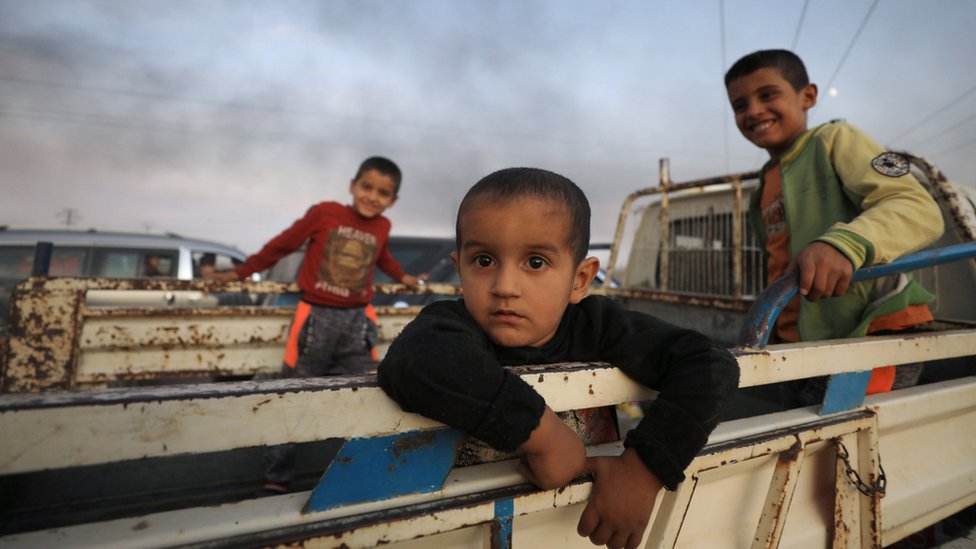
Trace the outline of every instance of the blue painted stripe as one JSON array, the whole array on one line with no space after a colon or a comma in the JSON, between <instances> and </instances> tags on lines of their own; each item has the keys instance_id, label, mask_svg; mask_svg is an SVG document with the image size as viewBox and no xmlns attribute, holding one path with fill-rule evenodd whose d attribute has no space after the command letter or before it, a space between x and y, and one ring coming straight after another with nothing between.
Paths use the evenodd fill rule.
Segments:
<instances>
[{"instance_id":1,"label":"blue painted stripe","mask_svg":"<svg viewBox=\"0 0 976 549\"><path fill-rule=\"evenodd\" d=\"M463 432L453 429L438 429L412 432L380 437L351 439L346 441L313 491L305 507L305 512L322 511L349 504L383 500L407 494L426 493L440 490L455 461L456 451L463 437Z\"/></svg>"},{"instance_id":2,"label":"blue painted stripe","mask_svg":"<svg viewBox=\"0 0 976 549\"><path fill-rule=\"evenodd\" d=\"M825 415L851 409L859 406L863 403L872 372L870 371L851 372L832 375L829 379L820 414Z\"/></svg>"},{"instance_id":3,"label":"blue painted stripe","mask_svg":"<svg viewBox=\"0 0 976 549\"><path fill-rule=\"evenodd\" d=\"M491 549L511 549L512 543L512 525L514 513L514 501L510 499L496 500L494 504L494 522Z\"/></svg>"}]
</instances>

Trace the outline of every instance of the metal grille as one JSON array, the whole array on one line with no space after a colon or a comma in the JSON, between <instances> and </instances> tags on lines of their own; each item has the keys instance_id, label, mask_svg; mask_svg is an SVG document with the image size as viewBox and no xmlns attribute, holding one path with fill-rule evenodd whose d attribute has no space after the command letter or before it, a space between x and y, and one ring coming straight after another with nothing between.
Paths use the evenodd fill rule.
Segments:
<instances>
[{"instance_id":1,"label":"metal grille","mask_svg":"<svg viewBox=\"0 0 976 549\"><path fill-rule=\"evenodd\" d=\"M716 213L710 209L708 214L669 220L669 231L668 262L662 262L668 266L668 291L715 297L755 297L765 286L765 272L760 245L752 232L744 229L742 246L738 250L734 241L733 212ZM742 264L742 296L736 296L734 285L734 256L739 253ZM741 226L746 227L746 214L742 213Z\"/></svg>"}]
</instances>

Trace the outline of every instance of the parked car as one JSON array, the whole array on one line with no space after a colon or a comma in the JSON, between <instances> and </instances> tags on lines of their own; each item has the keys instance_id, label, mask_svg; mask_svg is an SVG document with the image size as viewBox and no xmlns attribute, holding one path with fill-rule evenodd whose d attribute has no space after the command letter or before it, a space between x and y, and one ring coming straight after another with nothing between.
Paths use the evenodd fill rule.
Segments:
<instances>
[{"instance_id":1,"label":"parked car","mask_svg":"<svg viewBox=\"0 0 976 549\"><path fill-rule=\"evenodd\" d=\"M38 229L13 229L0 226L0 333L4 330L7 322L10 294L14 286L31 274L37 242L51 242L53 246L49 276L128 278L159 276L187 280L199 277L201 265L212 264L216 270L229 269L243 261L246 255L236 248L209 241L181 237L172 233L162 234L107 232L94 230ZM111 305L147 306L216 305L221 299L200 292L104 291L88 292L86 304L90 306Z\"/></svg>"}]
</instances>

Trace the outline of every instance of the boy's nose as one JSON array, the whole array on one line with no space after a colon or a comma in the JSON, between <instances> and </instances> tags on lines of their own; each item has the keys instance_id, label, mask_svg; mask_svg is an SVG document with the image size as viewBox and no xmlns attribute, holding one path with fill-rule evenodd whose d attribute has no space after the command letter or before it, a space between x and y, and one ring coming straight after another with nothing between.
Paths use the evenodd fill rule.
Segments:
<instances>
[{"instance_id":1,"label":"boy's nose","mask_svg":"<svg viewBox=\"0 0 976 549\"><path fill-rule=\"evenodd\" d=\"M504 297L514 297L519 295L518 272L518 268L511 268L503 267L498 269L492 289L493 293L497 296Z\"/></svg>"},{"instance_id":2,"label":"boy's nose","mask_svg":"<svg viewBox=\"0 0 976 549\"><path fill-rule=\"evenodd\" d=\"M752 101L747 104L745 112L746 116L751 117L755 116L761 113L764 109L762 103L758 101Z\"/></svg>"}]
</instances>

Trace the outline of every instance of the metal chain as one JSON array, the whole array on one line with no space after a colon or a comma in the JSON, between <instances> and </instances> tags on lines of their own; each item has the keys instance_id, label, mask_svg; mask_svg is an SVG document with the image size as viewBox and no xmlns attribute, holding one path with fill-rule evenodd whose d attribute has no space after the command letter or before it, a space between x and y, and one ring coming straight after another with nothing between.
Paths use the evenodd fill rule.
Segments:
<instances>
[{"instance_id":1,"label":"metal chain","mask_svg":"<svg viewBox=\"0 0 976 549\"><path fill-rule=\"evenodd\" d=\"M871 486L864 482L858 473L852 466L849 459L849 454L843 443L838 438L835 442L837 446L836 452L838 460L844 461L846 475L851 482L858 490L862 494L866 496L871 497L876 494L883 498L886 493L886 475L881 463L880 454L878 460L879 473L877 481Z\"/></svg>"}]
</instances>

